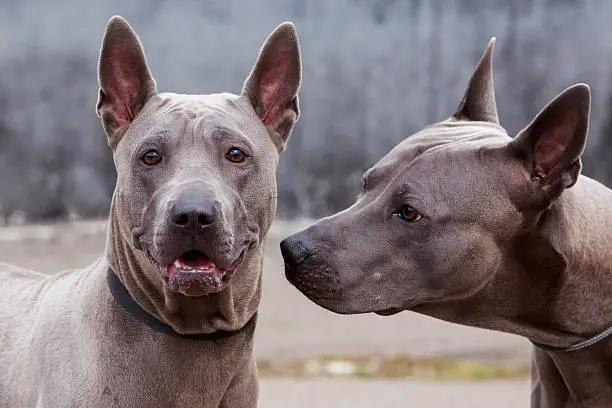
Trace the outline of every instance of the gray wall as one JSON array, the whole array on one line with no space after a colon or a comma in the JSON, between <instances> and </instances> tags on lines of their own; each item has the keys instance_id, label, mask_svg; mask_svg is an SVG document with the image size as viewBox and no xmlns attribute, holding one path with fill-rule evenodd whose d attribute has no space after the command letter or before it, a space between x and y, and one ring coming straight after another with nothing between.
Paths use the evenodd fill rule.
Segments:
<instances>
[{"instance_id":1,"label":"gray wall","mask_svg":"<svg viewBox=\"0 0 612 408\"><path fill-rule=\"evenodd\" d=\"M611 33L612 1L529 0L502 1L450 0L153 0L148 2L57 0L50 2L31 0L0 0L0 214L7 215L17 210L34 219L71 215L89 216L105 214L115 181L112 159L94 110L96 99L96 59L106 20L115 13L125 16L140 34L159 89L187 93L238 92L263 40L280 21L294 20L300 35L304 64L304 76L301 100L303 114L279 168L279 212L285 216L319 216L344 207L354 199L361 173L396 143L427 124L449 117L460 98L473 68L491 36L497 36L494 70L501 121L511 134L522 128L545 103L573 82L587 82L594 88L591 131L584 172L606 183L612 181L612 142L608 120L612 99L612 46Z\"/></svg>"}]
</instances>

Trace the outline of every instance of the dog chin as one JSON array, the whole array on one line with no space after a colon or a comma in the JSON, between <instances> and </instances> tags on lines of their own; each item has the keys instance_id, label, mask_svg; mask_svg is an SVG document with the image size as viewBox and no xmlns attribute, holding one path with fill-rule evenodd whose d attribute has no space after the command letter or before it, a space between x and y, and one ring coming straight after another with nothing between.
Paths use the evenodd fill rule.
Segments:
<instances>
[{"instance_id":1,"label":"dog chin","mask_svg":"<svg viewBox=\"0 0 612 408\"><path fill-rule=\"evenodd\" d=\"M207 270L183 269L177 268L173 265L167 266L167 280L169 289L173 292L182 294L186 296L195 297L203 296L221 292L228 287L232 275L234 271L213 266Z\"/></svg>"},{"instance_id":2,"label":"dog chin","mask_svg":"<svg viewBox=\"0 0 612 408\"><path fill-rule=\"evenodd\" d=\"M405 309L396 308L382 309L377 310L367 306L368 305L355 305L350 301L346 299L333 299L325 296L321 296L309 290L294 284L299 291L310 300L319 306L334 313L342 315L351 315L375 313L381 316L390 316L404 311Z\"/></svg>"},{"instance_id":3,"label":"dog chin","mask_svg":"<svg viewBox=\"0 0 612 408\"><path fill-rule=\"evenodd\" d=\"M342 315L354 315L374 313L383 316L389 316L397 314L405 310L406 309L394 308L384 309L378 310L374 310L366 305L353 305L350 301L334 300L324 299L318 298L309 294L305 294L309 299L319 306L334 313Z\"/></svg>"},{"instance_id":4,"label":"dog chin","mask_svg":"<svg viewBox=\"0 0 612 408\"><path fill-rule=\"evenodd\" d=\"M308 264L296 268L285 264L285 275L288 281L300 292L310 300L319 306L334 313L344 315L350 315L374 313L384 316L389 316L405 310L404 308L380 307L374 304L365 302L359 302L359 298L344 292L340 286L333 279L334 274L328 274L332 269L328 267L323 267L318 265ZM328 271L327 275L322 275L321 270Z\"/></svg>"}]
</instances>

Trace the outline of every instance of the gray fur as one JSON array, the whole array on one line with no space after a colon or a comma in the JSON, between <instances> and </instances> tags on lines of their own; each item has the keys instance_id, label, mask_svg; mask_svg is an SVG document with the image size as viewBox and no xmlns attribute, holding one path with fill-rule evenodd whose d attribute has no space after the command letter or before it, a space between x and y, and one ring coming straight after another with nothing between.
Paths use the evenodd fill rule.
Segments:
<instances>
[{"instance_id":1,"label":"gray fur","mask_svg":"<svg viewBox=\"0 0 612 408\"><path fill-rule=\"evenodd\" d=\"M279 155L299 114L297 98L301 74L299 47L293 24L283 23L267 39L241 96L229 94L193 95L158 93L138 37L124 19L114 16L108 23L100 55L100 95L97 107L113 153L118 175L110 211L105 255L88 268L46 276L4 265L0 266L0 407L184 407L237 408L257 406L258 387L253 356L253 326L220 340L197 340L160 333L139 322L117 305L107 286L106 271L111 266L132 297L143 309L181 334L208 333L241 329L256 312L260 301L264 239L276 210L276 168ZM213 271L225 271L221 278L201 272L169 273L169 265L189 250L200 250L215 266ZM163 159L151 167L142 162L143 153L155 148ZM249 154L243 162L230 162L226 155L235 146Z\"/></svg>"},{"instance_id":2,"label":"gray fur","mask_svg":"<svg viewBox=\"0 0 612 408\"><path fill-rule=\"evenodd\" d=\"M594 180L580 175L580 159L586 140L590 108L590 89L584 84L573 85L554 99L525 129L512 139L498 123L491 71L492 41L472 78L459 108L449 119L433 125L407 138L365 173L362 193L350 208L320 221L281 242L288 280L315 303L334 312L346 314L375 312L386 315L408 310L456 323L518 334L538 343L564 347L589 338L612 325L612 191ZM534 351L532 407L612 407L612 338L584 350L571 353L548 352L538 348Z\"/></svg>"}]
</instances>

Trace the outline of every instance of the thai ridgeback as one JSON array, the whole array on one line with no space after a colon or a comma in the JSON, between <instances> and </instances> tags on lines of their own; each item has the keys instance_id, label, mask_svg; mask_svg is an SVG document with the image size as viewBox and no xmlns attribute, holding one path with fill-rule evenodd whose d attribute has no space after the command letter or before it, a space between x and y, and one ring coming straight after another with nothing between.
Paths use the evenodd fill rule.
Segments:
<instances>
[{"instance_id":1,"label":"thai ridgeback","mask_svg":"<svg viewBox=\"0 0 612 408\"><path fill-rule=\"evenodd\" d=\"M123 18L116 16L109 20L100 53L98 113L113 153L118 178L110 209L105 254L88 268L46 276L2 264L0 271L0 407L126 407L137 408L164 407L252 408L257 406L258 386L253 355L253 337L261 294L264 239L275 214L277 197L275 174L278 161L299 114L298 98L301 76L301 61L296 31L291 23L282 23L266 40L239 96L227 93L200 95L158 93L138 37Z\"/></svg>"},{"instance_id":2,"label":"thai ridgeback","mask_svg":"<svg viewBox=\"0 0 612 408\"><path fill-rule=\"evenodd\" d=\"M469 82L465 95L454 115L407 138L364 174L361 194L350 208L322 220L281 242L288 280L315 303L336 313L351 314L373 312L386 315L408 310L460 324L508 332L523 336L536 344L532 366L532 406L541 408L612 407L612 304L612 190L580 173L590 113L590 88L584 84L573 85L556 97L513 139L499 124L492 78L493 38Z\"/></svg>"}]
</instances>

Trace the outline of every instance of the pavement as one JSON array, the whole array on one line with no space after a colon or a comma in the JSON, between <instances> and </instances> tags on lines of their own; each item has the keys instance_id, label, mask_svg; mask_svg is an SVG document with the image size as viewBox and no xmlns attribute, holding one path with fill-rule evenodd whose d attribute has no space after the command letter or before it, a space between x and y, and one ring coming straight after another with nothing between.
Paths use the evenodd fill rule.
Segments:
<instances>
[{"instance_id":1,"label":"pavement","mask_svg":"<svg viewBox=\"0 0 612 408\"><path fill-rule=\"evenodd\" d=\"M398 380L371 381L355 380L300 380L273 379L261 381L259 407L264 408L317 408L321 407L346 408L489 408L512 408L529 406L529 390L528 383L524 381L512 381L480 383L474 382L453 382L447 383Z\"/></svg>"},{"instance_id":2,"label":"pavement","mask_svg":"<svg viewBox=\"0 0 612 408\"><path fill-rule=\"evenodd\" d=\"M525 339L507 334L456 325L408 312L388 317L374 315L340 316L327 311L313 304L285 281L278 243L281 239L305 225L309 220L276 221L268 237L264 267L264 289L254 353L258 360L289 361L321 356L399 356L455 358L474 362L524 366L530 362L530 345ZM296 407L375 408L413 407L464 408L529 406L529 385L527 381L429 381L402 379L392 380L325 378L264 378L261 382L260 408ZM59 224L0 227L0 261L48 273L87 265L102 254L105 238L105 221L94 220Z\"/></svg>"}]
</instances>

